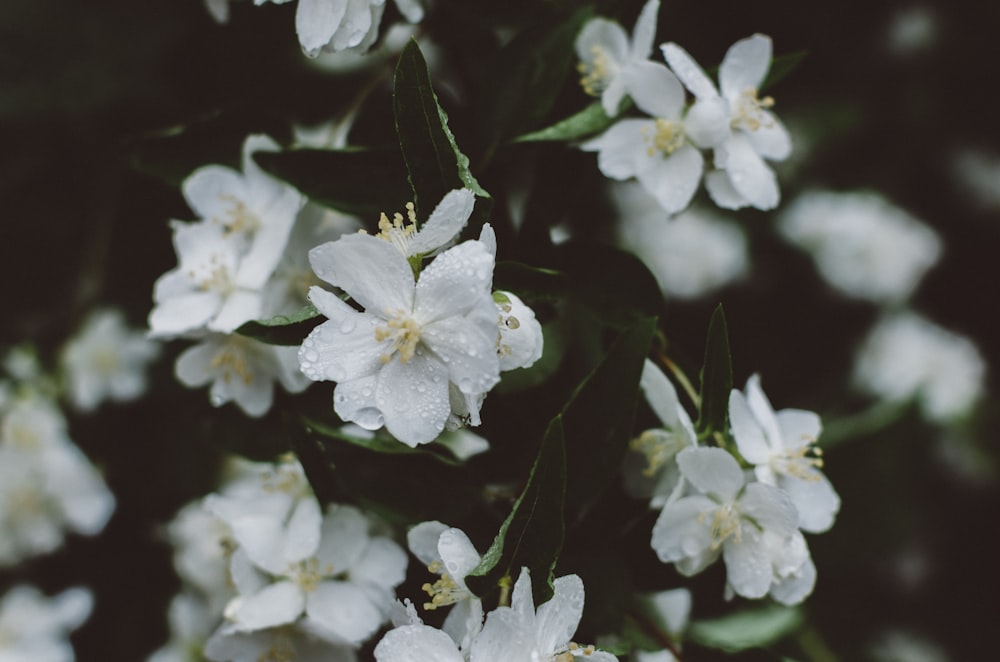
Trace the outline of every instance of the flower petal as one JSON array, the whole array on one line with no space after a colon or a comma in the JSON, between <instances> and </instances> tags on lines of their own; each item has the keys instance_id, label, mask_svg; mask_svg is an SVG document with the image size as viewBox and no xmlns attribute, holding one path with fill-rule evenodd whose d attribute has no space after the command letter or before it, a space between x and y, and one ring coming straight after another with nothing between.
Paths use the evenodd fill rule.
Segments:
<instances>
[{"instance_id":1,"label":"flower petal","mask_svg":"<svg viewBox=\"0 0 1000 662\"><path fill-rule=\"evenodd\" d=\"M550 655L565 647L569 642L576 630L583 612L585 596L583 581L576 575L567 575L554 580L554 596L538 608L536 619L536 645L541 655Z\"/></svg>"},{"instance_id":2,"label":"flower petal","mask_svg":"<svg viewBox=\"0 0 1000 662\"><path fill-rule=\"evenodd\" d=\"M694 96L700 100L718 96L718 92L712 82L697 63L685 50L675 43L671 42L661 45L661 50L669 66L677 76Z\"/></svg>"},{"instance_id":3,"label":"flower petal","mask_svg":"<svg viewBox=\"0 0 1000 662\"><path fill-rule=\"evenodd\" d=\"M352 506L336 505L330 507L322 522L322 531L320 544L316 554L321 566L332 565L335 573L349 571L361 557L369 541L368 531L369 525L368 521L360 511Z\"/></svg>"},{"instance_id":4,"label":"flower petal","mask_svg":"<svg viewBox=\"0 0 1000 662\"><path fill-rule=\"evenodd\" d=\"M771 448L760 424L754 416L744 394L734 388L730 394L728 411L732 433L740 453L749 462L756 465L764 464L769 461L773 449Z\"/></svg>"},{"instance_id":5,"label":"flower petal","mask_svg":"<svg viewBox=\"0 0 1000 662\"><path fill-rule=\"evenodd\" d=\"M619 121L598 137L584 143L579 147L586 151L598 151L598 169L607 177L618 180L624 180L635 176L638 170L638 165L643 155L647 153L649 136L655 133L655 121L646 119L624 119Z\"/></svg>"},{"instance_id":6,"label":"flower petal","mask_svg":"<svg viewBox=\"0 0 1000 662\"><path fill-rule=\"evenodd\" d=\"M639 182L652 194L663 209L672 215L687 208L698 187L703 172L703 159L701 153L691 145L686 144L665 158L657 158L653 167L641 170L637 175Z\"/></svg>"},{"instance_id":7,"label":"flower petal","mask_svg":"<svg viewBox=\"0 0 1000 662\"><path fill-rule=\"evenodd\" d=\"M702 148L715 148L724 142L731 134L729 106L725 100L718 96L697 100L688 110L684 119L684 131L694 144Z\"/></svg>"},{"instance_id":8,"label":"flower petal","mask_svg":"<svg viewBox=\"0 0 1000 662\"><path fill-rule=\"evenodd\" d=\"M659 0L649 0L643 7L636 21L632 34L632 40L630 54L630 59L634 61L639 60L648 60L652 53L657 25L657 17L660 4Z\"/></svg>"},{"instance_id":9,"label":"flower petal","mask_svg":"<svg viewBox=\"0 0 1000 662\"><path fill-rule=\"evenodd\" d=\"M409 244L410 254L415 255L430 253L445 246L457 237L466 224L473 210L475 195L469 189L456 189L447 193L438 204Z\"/></svg>"},{"instance_id":10,"label":"flower petal","mask_svg":"<svg viewBox=\"0 0 1000 662\"><path fill-rule=\"evenodd\" d=\"M676 428L678 422L677 410L678 412L679 402L675 388L668 378L658 366L647 358L644 363L640 381L640 386L649 405L664 426L670 429Z\"/></svg>"},{"instance_id":11,"label":"flower petal","mask_svg":"<svg viewBox=\"0 0 1000 662\"><path fill-rule=\"evenodd\" d=\"M438 521L427 521L418 524L410 529L407 534L407 544L411 552L425 565L441 561L441 556L437 546L442 533L448 530L448 526Z\"/></svg>"},{"instance_id":12,"label":"flower petal","mask_svg":"<svg viewBox=\"0 0 1000 662\"><path fill-rule=\"evenodd\" d=\"M594 18L586 23L579 33L575 42L575 50L578 57L588 68L592 68L596 56L600 55L611 60L609 64L615 69L627 60L629 49L629 39L624 29L616 22L602 18Z\"/></svg>"},{"instance_id":13,"label":"flower petal","mask_svg":"<svg viewBox=\"0 0 1000 662\"><path fill-rule=\"evenodd\" d=\"M398 440L412 447L433 441L443 430L451 410L448 394L448 369L440 359L423 350L419 350L407 364L395 358L383 367L379 374L375 392L376 407L383 413L386 429Z\"/></svg>"},{"instance_id":14,"label":"flower petal","mask_svg":"<svg viewBox=\"0 0 1000 662\"><path fill-rule=\"evenodd\" d=\"M219 309L222 303L222 298L219 293L212 291L194 291L190 293L172 297L161 302L152 309L148 321L151 337L176 336L203 327L212 319Z\"/></svg>"},{"instance_id":15,"label":"flower petal","mask_svg":"<svg viewBox=\"0 0 1000 662\"><path fill-rule=\"evenodd\" d=\"M414 278L412 270L405 257L390 243L370 235L352 234L314 248L309 253L310 265L320 278L344 290L368 312L386 318L390 317L400 311L410 312L413 307Z\"/></svg>"},{"instance_id":16,"label":"flower petal","mask_svg":"<svg viewBox=\"0 0 1000 662\"><path fill-rule=\"evenodd\" d=\"M329 43L343 20L347 9L347 0L299 0L296 15L296 31L303 50L311 57L315 57L323 47Z\"/></svg>"},{"instance_id":17,"label":"flower petal","mask_svg":"<svg viewBox=\"0 0 1000 662\"><path fill-rule=\"evenodd\" d=\"M211 165L198 168L182 182L182 192L187 203L199 218L214 221L221 226L226 222L235 202L246 200L248 193L244 177L239 173L227 167L215 165Z\"/></svg>"},{"instance_id":18,"label":"flower petal","mask_svg":"<svg viewBox=\"0 0 1000 662\"><path fill-rule=\"evenodd\" d=\"M377 430L384 426L384 415L376 404L375 391L378 380L377 375L370 375L345 382L339 382L334 391L333 401L335 413L343 420L352 422L367 430Z\"/></svg>"},{"instance_id":19,"label":"flower petal","mask_svg":"<svg viewBox=\"0 0 1000 662\"><path fill-rule=\"evenodd\" d=\"M436 548L447 573L461 585L464 585L464 577L479 564L481 557L469 538L462 530L455 528L449 528L440 534Z\"/></svg>"},{"instance_id":20,"label":"flower petal","mask_svg":"<svg viewBox=\"0 0 1000 662\"><path fill-rule=\"evenodd\" d=\"M719 208L736 210L750 205L749 201L734 188L727 172L723 170L716 170L705 175L705 187L713 201Z\"/></svg>"},{"instance_id":21,"label":"flower petal","mask_svg":"<svg viewBox=\"0 0 1000 662\"><path fill-rule=\"evenodd\" d=\"M361 557L351 568L350 573L352 581L363 582L385 588L394 588L404 580L407 564L407 555L400 546L388 538L382 537L377 537L370 540Z\"/></svg>"},{"instance_id":22,"label":"flower petal","mask_svg":"<svg viewBox=\"0 0 1000 662\"><path fill-rule=\"evenodd\" d=\"M823 533L832 527L836 515L840 508L840 498L828 479L820 471L813 471L807 479L780 476L778 485L787 492L798 513L798 527L809 533Z\"/></svg>"},{"instance_id":23,"label":"flower petal","mask_svg":"<svg viewBox=\"0 0 1000 662\"><path fill-rule=\"evenodd\" d=\"M389 340L377 341L375 337L376 330L383 319L368 313L359 313L334 295L314 286L310 291L309 298L329 319L313 329L304 341L298 352L299 365L303 373L310 379L316 381L330 380L340 383L354 380L374 374L383 364L380 357L387 352Z\"/></svg>"},{"instance_id":24,"label":"flower petal","mask_svg":"<svg viewBox=\"0 0 1000 662\"><path fill-rule=\"evenodd\" d=\"M438 358L447 372L448 378L465 394L487 393L499 380L499 360L497 356L497 340L498 330L494 323L491 329L479 321L460 317L453 317L435 323L425 328L422 337L423 342ZM496 309L493 302L489 301L492 317L496 319Z\"/></svg>"},{"instance_id":25,"label":"flower petal","mask_svg":"<svg viewBox=\"0 0 1000 662\"><path fill-rule=\"evenodd\" d=\"M382 612L373 604L364 590L350 582L328 580L320 582L306 597L305 610L310 620L317 624L347 643L358 645L375 633L384 620Z\"/></svg>"},{"instance_id":26,"label":"flower petal","mask_svg":"<svg viewBox=\"0 0 1000 662\"><path fill-rule=\"evenodd\" d=\"M728 98L735 98L748 89L758 89L765 78L771 62L772 46L771 39L764 35L756 34L750 37L738 41L729 48L720 67L719 78L722 95Z\"/></svg>"},{"instance_id":27,"label":"flower petal","mask_svg":"<svg viewBox=\"0 0 1000 662\"><path fill-rule=\"evenodd\" d=\"M685 99L684 88L675 75L664 65L650 61L636 62L623 73L626 89L639 109L651 116L671 120L679 120Z\"/></svg>"},{"instance_id":28,"label":"flower petal","mask_svg":"<svg viewBox=\"0 0 1000 662\"><path fill-rule=\"evenodd\" d=\"M469 240L451 248L439 255L421 272L414 296L413 312L419 324L425 325L466 313L485 298L489 299L495 261L484 243L476 240Z\"/></svg>"},{"instance_id":29,"label":"flower petal","mask_svg":"<svg viewBox=\"0 0 1000 662\"><path fill-rule=\"evenodd\" d=\"M737 594L749 598L760 598L767 594L772 582L773 574L768 548L763 544L761 534L751 527L744 526L739 541L734 537L728 538L723 546L723 554L727 570L727 580Z\"/></svg>"},{"instance_id":30,"label":"flower petal","mask_svg":"<svg viewBox=\"0 0 1000 662\"><path fill-rule=\"evenodd\" d=\"M765 211L775 208L779 204L780 196L775 175L754 149L746 133L740 133L733 136L716 150L716 165L726 170L734 188L756 208Z\"/></svg>"},{"instance_id":31,"label":"flower petal","mask_svg":"<svg viewBox=\"0 0 1000 662\"><path fill-rule=\"evenodd\" d=\"M302 613L304 606L304 597L300 588L291 582L281 581L266 587L252 596L241 596L234 599L226 609L226 617L233 622L237 631L249 632L291 623Z\"/></svg>"},{"instance_id":32,"label":"flower petal","mask_svg":"<svg viewBox=\"0 0 1000 662\"><path fill-rule=\"evenodd\" d=\"M797 409L783 409L775 414L777 425L779 429L784 448L790 450L797 449L816 442L821 433L822 425L820 417L815 412Z\"/></svg>"},{"instance_id":33,"label":"flower petal","mask_svg":"<svg viewBox=\"0 0 1000 662\"><path fill-rule=\"evenodd\" d=\"M759 127L755 130L745 132L757 153L763 158L775 161L785 160L791 152L792 147L791 138L787 130L778 118L772 113L762 109L760 113L762 118Z\"/></svg>"},{"instance_id":34,"label":"flower petal","mask_svg":"<svg viewBox=\"0 0 1000 662\"><path fill-rule=\"evenodd\" d=\"M685 478L703 493L716 495L725 501L731 501L744 485L744 476L736 460L725 450L718 448L696 448L690 447L681 451L677 456L677 462Z\"/></svg>"},{"instance_id":35,"label":"flower petal","mask_svg":"<svg viewBox=\"0 0 1000 662\"><path fill-rule=\"evenodd\" d=\"M651 546L660 560L666 563L677 562L687 559L697 559L699 563L684 574L695 574L708 565L718 554L712 548L712 537L707 517L719 506L705 496L696 495L682 498L665 506L661 512L652 530Z\"/></svg>"},{"instance_id":36,"label":"flower petal","mask_svg":"<svg viewBox=\"0 0 1000 662\"><path fill-rule=\"evenodd\" d=\"M377 662L426 662L432 660L436 662L463 662L464 658L458 650L454 641L443 631L424 625L409 625L393 629L386 633L375 648L374 655Z\"/></svg>"}]
</instances>

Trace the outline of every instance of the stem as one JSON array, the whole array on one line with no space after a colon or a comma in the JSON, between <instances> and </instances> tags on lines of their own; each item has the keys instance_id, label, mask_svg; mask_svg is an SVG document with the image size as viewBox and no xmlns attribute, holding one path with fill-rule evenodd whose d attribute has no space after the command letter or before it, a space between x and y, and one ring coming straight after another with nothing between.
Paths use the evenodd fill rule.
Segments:
<instances>
[{"instance_id":1,"label":"stem","mask_svg":"<svg viewBox=\"0 0 1000 662\"><path fill-rule=\"evenodd\" d=\"M672 374L684 390L696 408L700 408L700 397L698 393L694 388L691 382L685 374L676 363L662 352L658 352L657 357Z\"/></svg>"},{"instance_id":2,"label":"stem","mask_svg":"<svg viewBox=\"0 0 1000 662\"><path fill-rule=\"evenodd\" d=\"M661 629L657 624L643 615L632 610L630 610L627 615L634 620L638 627L666 649L673 655L677 662L684 662L683 656L678 648L668 634Z\"/></svg>"}]
</instances>

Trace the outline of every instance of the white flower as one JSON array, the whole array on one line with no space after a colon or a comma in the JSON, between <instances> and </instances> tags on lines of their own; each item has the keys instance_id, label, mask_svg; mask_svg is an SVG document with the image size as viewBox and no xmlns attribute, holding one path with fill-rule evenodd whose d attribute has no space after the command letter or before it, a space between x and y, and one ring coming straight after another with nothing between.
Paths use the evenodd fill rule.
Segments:
<instances>
[{"instance_id":1,"label":"white flower","mask_svg":"<svg viewBox=\"0 0 1000 662\"><path fill-rule=\"evenodd\" d=\"M681 406L672 383L656 364L646 359L641 376L640 385L646 400L663 425L643 432L629 444L632 452L627 456L624 467L626 492L637 498L651 498L650 507L662 507L671 496L676 497L675 492L680 484L680 473L674 458L684 448L698 446L697 438L693 424L685 409Z\"/></svg>"},{"instance_id":2,"label":"white flower","mask_svg":"<svg viewBox=\"0 0 1000 662\"><path fill-rule=\"evenodd\" d=\"M211 613L221 615L223 607L233 596L233 589L228 574L230 556L236 545L230 527L206 509L202 499L187 504L178 511L167 527L166 532L173 549L173 563L176 573L187 586L196 590L207 602Z\"/></svg>"},{"instance_id":3,"label":"white flower","mask_svg":"<svg viewBox=\"0 0 1000 662\"><path fill-rule=\"evenodd\" d=\"M587 94L600 97L605 113L610 117L617 115L619 106L626 93L625 74L632 66L647 61L652 52L659 6L659 0L649 0L644 6L637 19L633 31L631 43L623 28L617 23L603 18L593 18L584 25L575 42L575 49L580 61L578 69L582 76L581 85Z\"/></svg>"},{"instance_id":4,"label":"white flower","mask_svg":"<svg viewBox=\"0 0 1000 662\"><path fill-rule=\"evenodd\" d=\"M298 352L301 369L309 379L337 381L333 406L339 417L370 430L384 425L393 436L411 446L432 441L443 430L452 410L448 387L452 384L464 395L484 394L499 381L496 307L489 292L494 260L482 242L467 241L439 254L416 281L406 257L389 242L359 233L318 247L310 251L310 260L318 276L348 293L365 311L359 312L333 294L318 287L310 289L310 300L329 319L311 332Z\"/></svg>"},{"instance_id":5,"label":"white flower","mask_svg":"<svg viewBox=\"0 0 1000 662\"><path fill-rule=\"evenodd\" d=\"M433 610L445 606L454 605L445 620L442 628L464 652L470 649L471 643L482 627L483 612L481 602L467 587L464 580L467 574L479 564L481 557L465 533L458 528L450 528L440 522L428 521L417 525L408 532L407 541L411 551L430 571L441 576L433 584L425 583L422 588L430 597L430 601L424 604L424 609Z\"/></svg>"},{"instance_id":6,"label":"white flower","mask_svg":"<svg viewBox=\"0 0 1000 662\"><path fill-rule=\"evenodd\" d=\"M644 190L632 183L615 183L610 189L619 213L618 237L620 245L634 252L650 269L665 295L683 299L702 297L745 275L748 271L749 261L746 236L739 226L700 208L690 208L671 218L666 218L661 207Z\"/></svg>"},{"instance_id":7,"label":"white flower","mask_svg":"<svg viewBox=\"0 0 1000 662\"><path fill-rule=\"evenodd\" d=\"M758 98L758 92L770 66L772 52L771 39L766 36L757 34L737 42L727 51L719 70L720 92L688 53L674 43L663 44L662 51L669 65L698 100L688 113L688 123L693 124L693 117L712 119L697 125L705 132L699 135L699 144L713 147L715 164L719 171L706 175L706 186L713 200L721 207L734 209L749 205L764 210L774 209L780 200L776 178L764 159L779 161L785 159L791 152L791 141L788 133L779 120L768 110L775 103L771 97ZM729 121L721 124L714 121L721 104Z\"/></svg>"},{"instance_id":8,"label":"white flower","mask_svg":"<svg viewBox=\"0 0 1000 662\"><path fill-rule=\"evenodd\" d=\"M185 386L196 388L211 383L210 401L216 408L232 400L247 414L255 417L263 416L271 407L275 380L279 380L286 390L293 393L302 392L310 383L298 370L296 355L297 348L271 345L239 335L210 334L199 343L187 349L179 355L175 367L176 376Z\"/></svg>"},{"instance_id":9,"label":"white flower","mask_svg":"<svg viewBox=\"0 0 1000 662\"><path fill-rule=\"evenodd\" d=\"M280 260L302 200L298 192L264 173L253 161L252 152L277 150L277 144L265 136L250 136L243 145L243 174L221 166L208 166L198 169L184 181L183 190L187 202L202 220L194 223L174 223L174 242L180 266L160 277L154 287L155 306L148 317L151 334L158 337L171 337L204 329L229 333L246 321L260 317L262 309L262 290Z\"/></svg>"},{"instance_id":10,"label":"white flower","mask_svg":"<svg viewBox=\"0 0 1000 662\"><path fill-rule=\"evenodd\" d=\"M148 339L145 333L129 331L125 324L122 313L117 310L99 310L91 314L75 337L68 341L62 352L62 363L67 383L68 396L73 405L83 411L92 411L106 398L117 401L127 401L139 397L146 389L145 371L147 364L159 355L160 348L158 344Z\"/></svg>"},{"instance_id":11,"label":"white flower","mask_svg":"<svg viewBox=\"0 0 1000 662\"><path fill-rule=\"evenodd\" d=\"M182 592L174 596L168 608L168 620L170 637L166 644L149 656L146 662L194 662L193 653L202 649L218 618L203 600L188 592Z\"/></svg>"},{"instance_id":12,"label":"white flower","mask_svg":"<svg viewBox=\"0 0 1000 662\"><path fill-rule=\"evenodd\" d=\"M821 430L821 421L814 412L796 409L784 409L776 413L761 388L759 375L754 374L748 381L744 393L734 389L729 398L729 415L733 436L741 455L755 467L755 475L760 482L778 487L786 492L798 511L798 524L801 529L814 533L824 532L831 527L840 506L839 496L820 469L823 465L820 449L816 446Z\"/></svg>"},{"instance_id":13,"label":"white flower","mask_svg":"<svg viewBox=\"0 0 1000 662\"><path fill-rule=\"evenodd\" d=\"M0 600L0 660L12 662L73 662L75 655L68 638L70 632L81 626L89 616L93 605L93 599L89 590L82 588L71 588L52 598L47 598L32 586L20 585L9 590Z\"/></svg>"},{"instance_id":14,"label":"white flower","mask_svg":"<svg viewBox=\"0 0 1000 662\"><path fill-rule=\"evenodd\" d=\"M982 394L986 368L982 355L970 340L940 327L914 313L906 312L885 317L875 325L859 350L855 361L853 383L863 391L892 402L902 402L915 398L925 416L934 421L945 423L966 414Z\"/></svg>"},{"instance_id":15,"label":"white flower","mask_svg":"<svg viewBox=\"0 0 1000 662\"><path fill-rule=\"evenodd\" d=\"M286 626L251 632L229 632L224 625L209 638L204 647L204 657L218 662L255 662L266 661L323 662L357 662L357 655L352 647L335 644L317 637L301 626Z\"/></svg>"},{"instance_id":16,"label":"white flower","mask_svg":"<svg viewBox=\"0 0 1000 662\"><path fill-rule=\"evenodd\" d=\"M620 120L601 135L581 145L581 149L598 152L598 167L605 176L619 181L636 177L645 190L651 194L665 211L671 214L681 211L689 204L700 182L703 168L703 157L695 145L701 145L699 125L689 126L689 121L695 119L699 122L724 122L720 111L715 118L701 119L690 115L683 117L685 102L684 89L675 75L662 64L647 61L632 65L623 75L627 87L637 107L652 117L647 119L629 118Z\"/></svg>"},{"instance_id":17,"label":"white flower","mask_svg":"<svg viewBox=\"0 0 1000 662\"><path fill-rule=\"evenodd\" d=\"M995 210L1000 209L1000 155L981 148L964 147L955 154L951 164L952 175L957 184L961 186L974 204L985 210Z\"/></svg>"},{"instance_id":18,"label":"white flower","mask_svg":"<svg viewBox=\"0 0 1000 662\"><path fill-rule=\"evenodd\" d=\"M774 580L774 539L789 541L798 535L796 510L786 494L777 488L757 482L746 484L743 472L734 458L727 452L718 448L687 448L678 454L676 460L685 479L701 493L683 497L665 505L653 529L651 545L662 562L674 564L681 574L688 576L698 573L722 555L726 563L728 583L737 594L750 598L761 598L770 591Z\"/></svg>"},{"instance_id":19,"label":"white flower","mask_svg":"<svg viewBox=\"0 0 1000 662\"><path fill-rule=\"evenodd\" d=\"M303 51L310 57L317 57L321 51L339 51L352 50L363 53L373 44L378 35L378 29L385 7L385 0L299 0L296 15L296 29ZM423 10L418 0L396 0L396 4L406 19L414 23L422 20ZM269 0L276 4L281 4L289 0ZM254 0L255 4L260 5L268 0Z\"/></svg>"},{"instance_id":20,"label":"white flower","mask_svg":"<svg viewBox=\"0 0 1000 662\"><path fill-rule=\"evenodd\" d=\"M537 320L533 310L514 294L510 292L499 291L492 295L499 311L499 330L498 353L500 371L531 367L541 356L543 351L543 335L541 325Z\"/></svg>"},{"instance_id":21,"label":"white flower","mask_svg":"<svg viewBox=\"0 0 1000 662\"><path fill-rule=\"evenodd\" d=\"M473 210L475 199L474 194L467 189L455 189L446 194L432 212L425 223L418 228L414 204L408 202L406 206L407 216L405 221L401 213L396 213L391 221L385 213L381 214L378 226L380 231L376 236L389 242L394 246L407 258L432 255L451 245L466 224Z\"/></svg>"},{"instance_id":22,"label":"white flower","mask_svg":"<svg viewBox=\"0 0 1000 662\"><path fill-rule=\"evenodd\" d=\"M894 303L907 299L916 288L926 271L936 263L942 251L941 241L934 231L878 194L870 193L839 193L812 191L801 195L782 212L778 226L781 233L788 241L810 252L822 277L836 289L846 295L881 303Z\"/></svg>"},{"instance_id":23,"label":"white flower","mask_svg":"<svg viewBox=\"0 0 1000 662\"><path fill-rule=\"evenodd\" d=\"M470 662L494 662L501 660L516 662L555 662L567 659L567 656L583 658L592 662L612 662L618 659L608 652L594 650L593 646L581 646L571 641L582 615L584 603L584 585L576 574L555 579L553 598L535 609L529 572L523 567L513 590L510 607L499 607L488 614L484 627L472 645Z\"/></svg>"}]
</instances>

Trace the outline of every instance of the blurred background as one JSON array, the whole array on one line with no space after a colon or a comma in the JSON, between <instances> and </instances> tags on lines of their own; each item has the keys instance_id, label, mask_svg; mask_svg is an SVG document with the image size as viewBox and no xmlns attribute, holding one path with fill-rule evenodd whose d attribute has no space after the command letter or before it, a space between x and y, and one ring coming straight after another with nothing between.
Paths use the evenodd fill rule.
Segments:
<instances>
[{"instance_id":1,"label":"blurred background","mask_svg":"<svg viewBox=\"0 0 1000 662\"><path fill-rule=\"evenodd\" d=\"M663 0L656 42L677 41L711 72L734 41L759 31L772 37L776 54L795 67L766 90L796 143L791 159L776 166L784 200L775 212L716 210L702 192L695 203L742 231L746 250L733 277L703 291L677 295L666 282L669 339L697 365L712 308L722 301L728 317L737 385L759 371L773 405L818 411L826 423L827 473L844 500L834 530L810 540L820 580L807 605L815 660L989 660L1000 576L991 528L1000 509L997 469L1000 447L995 368L1000 357L1000 317L992 307L1000 233L1000 127L994 74L1000 6L937 2L860 2L814 3ZM267 132L286 142L293 138L289 121L308 126L339 116L373 76L373 70L327 71L303 57L294 32L294 7L233 2L228 25L214 22L201 0L36 0L0 5L0 204L3 215L0 350L30 341L47 364L97 304L120 307L133 327L144 327L156 278L176 265L167 221L193 218L176 186L195 167L212 161L237 165L240 144L248 132ZM162 530L179 506L213 489L220 459L236 448L261 459L284 446L274 421L252 424L231 406L213 412L203 391L185 391L173 378L174 342L154 366L148 396L132 404L107 405L90 415L69 414L69 435L102 470L119 506L106 530L96 538L73 537L57 552L0 571L0 590L27 580L50 593L81 583L95 592L95 613L73 639L80 660L142 660L166 639L165 607L178 586ZM823 239L789 240L792 204L805 193L876 194L875 210L858 211L841 198L795 207L803 214L904 215L938 237L925 271L904 277L904 295L883 297L846 290L815 266ZM896 361L943 381L942 392L971 391L967 404L939 416L920 397L887 403L858 373L857 358L876 323L908 311L947 331L945 345L959 335L974 346L970 368L948 381L958 361L917 344ZM477 15L518 27L551 10L550 2L438 2L436 6L455 10L454 19L430 19L419 29L431 43L460 146L483 66L501 43L474 20ZM570 235L614 242L631 231L614 229L615 208L591 155L560 147L566 167L553 177L577 200L560 227ZM350 141L361 145L393 140L388 87L368 96ZM881 252L865 255L875 266L901 259L905 244L863 228ZM598 11L631 27L641 2L598 2ZM565 117L588 101L570 79L550 120ZM519 156L477 175L489 188ZM473 43L472 56L450 58Z\"/></svg>"}]
</instances>

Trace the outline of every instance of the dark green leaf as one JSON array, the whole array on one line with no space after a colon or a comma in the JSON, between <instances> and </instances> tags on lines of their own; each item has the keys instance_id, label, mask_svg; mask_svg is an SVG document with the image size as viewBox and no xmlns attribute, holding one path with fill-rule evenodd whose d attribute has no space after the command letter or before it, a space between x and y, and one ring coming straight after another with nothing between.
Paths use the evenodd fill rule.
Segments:
<instances>
[{"instance_id":1,"label":"dark green leaf","mask_svg":"<svg viewBox=\"0 0 1000 662\"><path fill-rule=\"evenodd\" d=\"M725 432L728 415L728 403L732 385L732 362L724 311L721 304L716 308L710 321L706 343L705 358L701 373L700 410L696 428L699 433Z\"/></svg>"},{"instance_id":2,"label":"dark green leaf","mask_svg":"<svg viewBox=\"0 0 1000 662\"><path fill-rule=\"evenodd\" d=\"M477 114L477 135L483 154L489 159L496 148L509 138L537 127L551 110L575 61L574 41L585 20L591 16L593 10L586 6L567 17L560 17L530 27L522 32L497 53L492 66L485 76Z\"/></svg>"},{"instance_id":3,"label":"dark green leaf","mask_svg":"<svg viewBox=\"0 0 1000 662\"><path fill-rule=\"evenodd\" d=\"M328 456L322 440L298 417L286 411L284 415L285 432L289 440L291 448L302 465L307 478L320 502L326 504L342 500L342 496L337 483L334 464Z\"/></svg>"},{"instance_id":4,"label":"dark green leaf","mask_svg":"<svg viewBox=\"0 0 1000 662\"><path fill-rule=\"evenodd\" d=\"M236 333L270 344L276 345L295 346L300 345L308 334L325 319L312 304L308 304L296 313L287 316L279 315L271 318L246 322L236 329Z\"/></svg>"},{"instance_id":5,"label":"dark green leaf","mask_svg":"<svg viewBox=\"0 0 1000 662\"><path fill-rule=\"evenodd\" d=\"M419 218L426 218L447 192L457 188L469 188L477 197L475 214L482 220L486 219L492 202L489 195L479 184L470 171L468 158L461 152L448 125L447 116L440 106L431 84L427 67L416 41L411 40L401 53L395 73L393 95L393 107L397 132Z\"/></svg>"},{"instance_id":6,"label":"dark green leaf","mask_svg":"<svg viewBox=\"0 0 1000 662\"><path fill-rule=\"evenodd\" d=\"M561 413L565 425L567 468L573 479L567 486L566 502L568 515L573 512L578 515L603 492L607 486L618 479L618 470L632 435L632 427L642 369L655 329L655 318L644 318L620 335L607 352L599 366L580 384Z\"/></svg>"},{"instance_id":7,"label":"dark green leaf","mask_svg":"<svg viewBox=\"0 0 1000 662\"><path fill-rule=\"evenodd\" d=\"M798 67L806 57L807 52L805 50L779 56L772 59L769 71L764 81L761 85L761 91L762 91L774 85L783 79Z\"/></svg>"},{"instance_id":8,"label":"dark green leaf","mask_svg":"<svg viewBox=\"0 0 1000 662\"><path fill-rule=\"evenodd\" d=\"M545 128L522 135L514 139L514 142L533 142L554 141L563 142L577 140L591 136L604 131L614 123L616 119L610 117L606 114L600 101L595 101L577 113Z\"/></svg>"},{"instance_id":9,"label":"dark green leaf","mask_svg":"<svg viewBox=\"0 0 1000 662\"><path fill-rule=\"evenodd\" d=\"M733 652L770 645L784 638L799 628L805 622L801 609L776 605L762 607L745 610L721 618L704 621L696 621L691 624L688 634L691 639L707 647Z\"/></svg>"},{"instance_id":10,"label":"dark green leaf","mask_svg":"<svg viewBox=\"0 0 1000 662\"><path fill-rule=\"evenodd\" d=\"M466 578L466 583L473 592L480 596L495 587L504 576L516 579L522 567L527 567L531 574L533 593L536 605L546 601L552 596L553 570L562 548L565 533L564 504L566 485L566 466L565 441L562 416L556 416L551 422L544 436L526 485L480 563Z\"/></svg>"},{"instance_id":11,"label":"dark green leaf","mask_svg":"<svg viewBox=\"0 0 1000 662\"><path fill-rule=\"evenodd\" d=\"M303 422L311 432L324 437L353 445L375 453L398 455L417 455L432 458L440 462L453 466L460 466L464 464L453 457L450 453L443 453L435 451L436 445L411 447L383 434L375 433L370 437L347 434L340 429L303 416Z\"/></svg>"},{"instance_id":12,"label":"dark green leaf","mask_svg":"<svg viewBox=\"0 0 1000 662\"><path fill-rule=\"evenodd\" d=\"M377 218L381 211L391 212L402 209L411 196L404 162L397 148L385 149L353 149L335 150L301 149L283 152L256 152L253 159L267 172L291 184L315 202L346 213Z\"/></svg>"},{"instance_id":13,"label":"dark green leaf","mask_svg":"<svg viewBox=\"0 0 1000 662\"><path fill-rule=\"evenodd\" d=\"M494 288L498 290L510 291L524 298L536 301L541 300L557 300L566 296L570 290L571 284L566 274L556 270L533 267L522 263L507 261L501 261L496 264L494 275Z\"/></svg>"}]
</instances>

